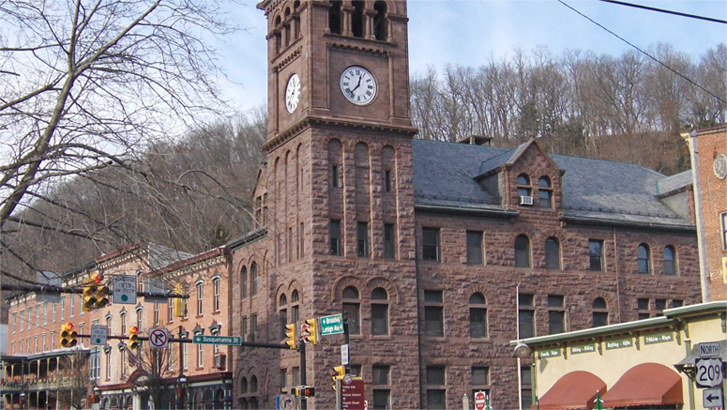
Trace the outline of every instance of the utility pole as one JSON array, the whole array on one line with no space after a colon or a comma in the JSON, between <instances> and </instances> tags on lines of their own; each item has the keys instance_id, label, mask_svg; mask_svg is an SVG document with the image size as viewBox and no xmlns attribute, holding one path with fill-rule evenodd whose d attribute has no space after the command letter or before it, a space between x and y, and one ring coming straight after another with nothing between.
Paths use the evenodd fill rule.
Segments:
<instances>
[{"instance_id":1,"label":"utility pole","mask_svg":"<svg viewBox=\"0 0 727 410\"><path fill-rule=\"evenodd\" d=\"M306 351L305 347L306 345L305 341L303 337L301 337L299 343L298 349L300 354L300 366L301 370L300 371L301 379L300 381L302 386L307 386L306 365ZM301 396L300 400L301 402L301 410L307 410L307 397Z\"/></svg>"}]
</instances>

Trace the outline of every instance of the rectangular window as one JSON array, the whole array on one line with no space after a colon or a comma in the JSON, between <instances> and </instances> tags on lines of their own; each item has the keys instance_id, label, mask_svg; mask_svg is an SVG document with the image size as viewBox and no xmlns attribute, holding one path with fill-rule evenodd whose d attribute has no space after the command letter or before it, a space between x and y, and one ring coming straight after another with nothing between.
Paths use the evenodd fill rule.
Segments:
<instances>
[{"instance_id":1,"label":"rectangular window","mask_svg":"<svg viewBox=\"0 0 727 410\"><path fill-rule=\"evenodd\" d=\"M15 355L15 349L16 343L17 342L13 341L11 343L11 355Z\"/></svg>"},{"instance_id":2,"label":"rectangular window","mask_svg":"<svg viewBox=\"0 0 727 410\"><path fill-rule=\"evenodd\" d=\"M357 222L357 253L359 257L368 257L369 255L368 226L368 222Z\"/></svg>"},{"instance_id":3,"label":"rectangular window","mask_svg":"<svg viewBox=\"0 0 727 410\"><path fill-rule=\"evenodd\" d=\"M330 254L333 255L338 256L342 255L341 240L341 220L331 220L330 223Z\"/></svg>"},{"instance_id":4,"label":"rectangular window","mask_svg":"<svg viewBox=\"0 0 727 410\"><path fill-rule=\"evenodd\" d=\"M213 280L213 289L214 293L213 302L213 306L214 312L218 312L220 311L221 303L221 281L218 277L218 279Z\"/></svg>"},{"instance_id":5,"label":"rectangular window","mask_svg":"<svg viewBox=\"0 0 727 410\"><path fill-rule=\"evenodd\" d=\"M534 321L534 296L531 294L519 294L518 302L519 306L518 328L519 332L518 337L520 339L530 338L535 336Z\"/></svg>"},{"instance_id":6,"label":"rectangular window","mask_svg":"<svg viewBox=\"0 0 727 410\"><path fill-rule=\"evenodd\" d=\"M199 316L203 315L204 295L204 285L202 282L198 282L196 286L197 292L196 291L197 299L197 316Z\"/></svg>"},{"instance_id":7,"label":"rectangular window","mask_svg":"<svg viewBox=\"0 0 727 410\"><path fill-rule=\"evenodd\" d=\"M371 310L372 318L371 322L372 330L372 335L388 335L388 304L372 303L371 307L372 311Z\"/></svg>"},{"instance_id":8,"label":"rectangular window","mask_svg":"<svg viewBox=\"0 0 727 410\"><path fill-rule=\"evenodd\" d=\"M34 352L35 354L39 353L39 337L40 336L36 335L34 337Z\"/></svg>"},{"instance_id":9,"label":"rectangular window","mask_svg":"<svg viewBox=\"0 0 727 410\"><path fill-rule=\"evenodd\" d=\"M121 378L125 378L127 373L127 368L126 370L127 364L126 355L126 351L124 350L125 351L121 351L121 366L120 372Z\"/></svg>"},{"instance_id":10,"label":"rectangular window","mask_svg":"<svg viewBox=\"0 0 727 410\"><path fill-rule=\"evenodd\" d=\"M79 311L78 315L80 316L84 315L83 302L83 296L81 295L79 295L79 304L81 308Z\"/></svg>"},{"instance_id":11,"label":"rectangular window","mask_svg":"<svg viewBox=\"0 0 727 410\"><path fill-rule=\"evenodd\" d=\"M548 295L548 300L549 334L561 333L565 332L565 320L564 297L559 295Z\"/></svg>"},{"instance_id":12,"label":"rectangular window","mask_svg":"<svg viewBox=\"0 0 727 410\"><path fill-rule=\"evenodd\" d=\"M255 343L258 339L258 315L254 313L251 317L251 335L252 339L250 340Z\"/></svg>"},{"instance_id":13,"label":"rectangular window","mask_svg":"<svg viewBox=\"0 0 727 410\"><path fill-rule=\"evenodd\" d=\"M481 265L483 262L483 231L467 231L466 234L467 258L467 263Z\"/></svg>"},{"instance_id":14,"label":"rectangular window","mask_svg":"<svg viewBox=\"0 0 727 410\"><path fill-rule=\"evenodd\" d=\"M445 368L440 366L427 366L426 371L427 395L427 409L432 410L446 409L446 392L445 388L446 384L445 373Z\"/></svg>"},{"instance_id":15,"label":"rectangular window","mask_svg":"<svg viewBox=\"0 0 727 410\"><path fill-rule=\"evenodd\" d=\"M339 178L338 173L338 166L336 165L331 165L330 172L330 187L335 188L339 187L339 181L338 183Z\"/></svg>"},{"instance_id":16,"label":"rectangular window","mask_svg":"<svg viewBox=\"0 0 727 410\"><path fill-rule=\"evenodd\" d=\"M35 308L35 326L36 328L40 326L40 305L36 305Z\"/></svg>"},{"instance_id":17,"label":"rectangular window","mask_svg":"<svg viewBox=\"0 0 727 410\"><path fill-rule=\"evenodd\" d=\"M530 409L532 405L533 401L532 392L532 380L531 376L532 372L530 366L522 366L521 369L521 387L522 407L520 408L526 409Z\"/></svg>"},{"instance_id":18,"label":"rectangular window","mask_svg":"<svg viewBox=\"0 0 727 410\"><path fill-rule=\"evenodd\" d=\"M26 324L27 322L26 329L26 330L30 330L31 329L32 321L32 308L29 307L27 310L27 319Z\"/></svg>"},{"instance_id":19,"label":"rectangular window","mask_svg":"<svg viewBox=\"0 0 727 410\"><path fill-rule=\"evenodd\" d=\"M43 325L47 325L48 323L48 304L46 301L43 306Z\"/></svg>"},{"instance_id":20,"label":"rectangular window","mask_svg":"<svg viewBox=\"0 0 727 410\"><path fill-rule=\"evenodd\" d=\"M663 316L663 312L666 308L667 302L665 299L656 299L655 302L655 316Z\"/></svg>"},{"instance_id":21,"label":"rectangular window","mask_svg":"<svg viewBox=\"0 0 727 410\"><path fill-rule=\"evenodd\" d=\"M112 368L111 361L111 354L109 351L109 353L105 355L105 360L106 364L105 369L105 376L106 380L110 380L111 378L111 366Z\"/></svg>"},{"instance_id":22,"label":"rectangular window","mask_svg":"<svg viewBox=\"0 0 727 410\"><path fill-rule=\"evenodd\" d=\"M52 331L50 334L50 348L51 350L55 348L55 331Z\"/></svg>"},{"instance_id":23,"label":"rectangular window","mask_svg":"<svg viewBox=\"0 0 727 410\"><path fill-rule=\"evenodd\" d=\"M282 309L279 311L280 323L280 338L283 339L285 338L286 328L287 323L288 325L287 318L287 309Z\"/></svg>"},{"instance_id":24,"label":"rectangular window","mask_svg":"<svg viewBox=\"0 0 727 410\"><path fill-rule=\"evenodd\" d=\"M52 323L56 323L57 305L58 304L54 303L52 305L52 310L51 319Z\"/></svg>"},{"instance_id":25,"label":"rectangular window","mask_svg":"<svg viewBox=\"0 0 727 410\"><path fill-rule=\"evenodd\" d=\"M168 298L167 305L167 314L168 318L167 318L169 323L173 322L174 314L174 306L176 299L170 298Z\"/></svg>"},{"instance_id":26,"label":"rectangular window","mask_svg":"<svg viewBox=\"0 0 727 410\"><path fill-rule=\"evenodd\" d=\"M342 305L343 313L347 316L349 324L349 334L360 334L360 332L359 303L345 302Z\"/></svg>"},{"instance_id":27,"label":"rectangular window","mask_svg":"<svg viewBox=\"0 0 727 410\"><path fill-rule=\"evenodd\" d=\"M425 290L424 293L425 315L425 335L431 337L444 337L443 326L443 296L442 291L432 290Z\"/></svg>"},{"instance_id":28,"label":"rectangular window","mask_svg":"<svg viewBox=\"0 0 727 410\"><path fill-rule=\"evenodd\" d=\"M395 259L395 233L394 224L384 224L384 258L391 259Z\"/></svg>"},{"instance_id":29,"label":"rectangular window","mask_svg":"<svg viewBox=\"0 0 727 410\"><path fill-rule=\"evenodd\" d=\"M292 372L294 386L299 386L300 384L300 368L298 367L293 367Z\"/></svg>"},{"instance_id":30,"label":"rectangular window","mask_svg":"<svg viewBox=\"0 0 727 410\"><path fill-rule=\"evenodd\" d=\"M204 355L203 357L204 351L204 345L202 344L198 344L197 347L197 368L202 368L204 365Z\"/></svg>"},{"instance_id":31,"label":"rectangular window","mask_svg":"<svg viewBox=\"0 0 727 410\"><path fill-rule=\"evenodd\" d=\"M70 297L69 295L69 318L73 318L75 314L75 298L72 294Z\"/></svg>"},{"instance_id":32,"label":"rectangular window","mask_svg":"<svg viewBox=\"0 0 727 410\"><path fill-rule=\"evenodd\" d=\"M372 369L373 373L373 385L389 385L390 366L386 365L373 365Z\"/></svg>"},{"instance_id":33,"label":"rectangular window","mask_svg":"<svg viewBox=\"0 0 727 410\"><path fill-rule=\"evenodd\" d=\"M388 410L390 407L390 390L374 389L373 392L373 410Z\"/></svg>"},{"instance_id":34,"label":"rectangular window","mask_svg":"<svg viewBox=\"0 0 727 410\"><path fill-rule=\"evenodd\" d=\"M62 322L65 318L65 297L61 297L60 304L60 319Z\"/></svg>"},{"instance_id":35,"label":"rectangular window","mask_svg":"<svg viewBox=\"0 0 727 410\"><path fill-rule=\"evenodd\" d=\"M143 309L141 308L137 308L136 312L137 314L137 323L136 325L139 332L143 332Z\"/></svg>"},{"instance_id":36,"label":"rectangular window","mask_svg":"<svg viewBox=\"0 0 727 410\"><path fill-rule=\"evenodd\" d=\"M287 261L290 262L294 260L294 256L293 251L294 251L293 238L293 228L289 226L288 231L286 245Z\"/></svg>"},{"instance_id":37,"label":"rectangular window","mask_svg":"<svg viewBox=\"0 0 727 410\"><path fill-rule=\"evenodd\" d=\"M384 173L384 188L386 193L390 193L391 191L391 171L389 170L385 170Z\"/></svg>"},{"instance_id":38,"label":"rectangular window","mask_svg":"<svg viewBox=\"0 0 727 410\"><path fill-rule=\"evenodd\" d=\"M727 250L727 212L720 214L721 226L721 232L722 244L723 250Z\"/></svg>"},{"instance_id":39,"label":"rectangular window","mask_svg":"<svg viewBox=\"0 0 727 410\"><path fill-rule=\"evenodd\" d=\"M637 298L638 318L639 320L644 319L650 318L651 316L650 307L650 303L649 299L643 298L639 298L638 300Z\"/></svg>"},{"instance_id":40,"label":"rectangular window","mask_svg":"<svg viewBox=\"0 0 727 410\"><path fill-rule=\"evenodd\" d=\"M300 258L304 257L305 253L304 240L304 224L302 221L299 225L298 236L298 258Z\"/></svg>"},{"instance_id":41,"label":"rectangular window","mask_svg":"<svg viewBox=\"0 0 727 410\"><path fill-rule=\"evenodd\" d=\"M422 256L423 260L430 260L440 262L440 230L437 228L422 228Z\"/></svg>"},{"instance_id":42,"label":"rectangular window","mask_svg":"<svg viewBox=\"0 0 727 410\"><path fill-rule=\"evenodd\" d=\"M684 304L683 300L672 300L672 308L675 308L682 307Z\"/></svg>"},{"instance_id":43,"label":"rectangular window","mask_svg":"<svg viewBox=\"0 0 727 410\"><path fill-rule=\"evenodd\" d=\"M42 338L42 350L43 352L47 351L47 333L43 333Z\"/></svg>"},{"instance_id":44,"label":"rectangular window","mask_svg":"<svg viewBox=\"0 0 727 410\"><path fill-rule=\"evenodd\" d=\"M23 339L20 339L19 342L19 352L17 353L22 354L23 352Z\"/></svg>"},{"instance_id":45,"label":"rectangular window","mask_svg":"<svg viewBox=\"0 0 727 410\"><path fill-rule=\"evenodd\" d=\"M287 369L280 369L279 372L279 384L280 390L281 392L285 392L285 388L287 385Z\"/></svg>"},{"instance_id":46,"label":"rectangular window","mask_svg":"<svg viewBox=\"0 0 727 410\"><path fill-rule=\"evenodd\" d=\"M12 334L14 334L16 333L17 321L17 312L14 312L12 316L13 316L12 321Z\"/></svg>"},{"instance_id":47,"label":"rectangular window","mask_svg":"<svg viewBox=\"0 0 727 410\"><path fill-rule=\"evenodd\" d=\"M242 340L245 342L249 341L248 324L248 319L247 317L243 317L242 322ZM243 346L243 351L247 350L247 346Z\"/></svg>"},{"instance_id":48,"label":"rectangular window","mask_svg":"<svg viewBox=\"0 0 727 410\"><path fill-rule=\"evenodd\" d=\"M188 358L189 348L189 343L183 343L183 366L184 370L187 370L188 368L189 362Z\"/></svg>"},{"instance_id":49,"label":"rectangular window","mask_svg":"<svg viewBox=\"0 0 727 410\"><path fill-rule=\"evenodd\" d=\"M159 325L160 321L160 308L159 303L154 303L154 325L157 326Z\"/></svg>"},{"instance_id":50,"label":"rectangular window","mask_svg":"<svg viewBox=\"0 0 727 410\"><path fill-rule=\"evenodd\" d=\"M603 240L597 240L589 239L589 249L590 271L603 271Z\"/></svg>"}]
</instances>

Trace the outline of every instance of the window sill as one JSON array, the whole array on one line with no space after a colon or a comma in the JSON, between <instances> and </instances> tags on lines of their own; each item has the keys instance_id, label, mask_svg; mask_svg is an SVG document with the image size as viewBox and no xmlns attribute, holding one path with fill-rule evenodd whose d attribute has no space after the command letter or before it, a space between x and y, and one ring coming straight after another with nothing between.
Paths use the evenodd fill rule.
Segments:
<instances>
[{"instance_id":1,"label":"window sill","mask_svg":"<svg viewBox=\"0 0 727 410\"><path fill-rule=\"evenodd\" d=\"M475 338L469 337L469 341L472 343L492 343L492 341L493 341L491 337Z\"/></svg>"},{"instance_id":2,"label":"window sill","mask_svg":"<svg viewBox=\"0 0 727 410\"><path fill-rule=\"evenodd\" d=\"M394 339L392 335L388 334L384 335L373 335L372 333L371 338L374 340L392 340Z\"/></svg>"},{"instance_id":3,"label":"window sill","mask_svg":"<svg viewBox=\"0 0 727 410\"><path fill-rule=\"evenodd\" d=\"M199 314L194 317L197 319L199 319L204 317L204 314Z\"/></svg>"},{"instance_id":4,"label":"window sill","mask_svg":"<svg viewBox=\"0 0 727 410\"><path fill-rule=\"evenodd\" d=\"M447 340L446 336L432 336L424 335L425 340L432 341L445 341Z\"/></svg>"}]
</instances>

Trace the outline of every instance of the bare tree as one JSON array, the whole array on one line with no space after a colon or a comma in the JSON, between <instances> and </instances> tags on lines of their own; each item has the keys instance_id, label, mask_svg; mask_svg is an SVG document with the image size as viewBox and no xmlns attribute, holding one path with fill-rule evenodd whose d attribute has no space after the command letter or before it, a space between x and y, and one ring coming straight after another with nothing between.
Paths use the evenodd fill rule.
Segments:
<instances>
[{"instance_id":1,"label":"bare tree","mask_svg":"<svg viewBox=\"0 0 727 410\"><path fill-rule=\"evenodd\" d=\"M170 349L152 349L146 346L139 349L137 357L138 362L137 367L141 370L140 375L134 380L134 387L137 394L152 404L154 409L165 409L173 407L173 400L175 399L176 387L175 383L178 373L175 365L176 361L170 354Z\"/></svg>"},{"instance_id":2,"label":"bare tree","mask_svg":"<svg viewBox=\"0 0 727 410\"><path fill-rule=\"evenodd\" d=\"M90 370L88 364L88 351L80 350L76 350L71 354L62 356L60 366L64 374L62 387L58 390L58 398L61 403L65 404L74 409L83 409L92 387L90 380Z\"/></svg>"},{"instance_id":3,"label":"bare tree","mask_svg":"<svg viewBox=\"0 0 727 410\"><path fill-rule=\"evenodd\" d=\"M210 38L227 36L238 29L224 18L223 2L208 0L80 0L59 2L51 0L0 0L0 77L3 85L0 89L0 170L0 248L28 268L35 271L32 253L22 251L16 235L22 231L53 232L67 237L93 241L96 246L118 247L137 239L126 231L117 212L113 218L88 214L79 205L82 196L93 193L98 187L148 199L161 213L181 217L172 207L174 199L163 194L196 191L181 174L164 180L149 163L145 149L163 142L170 142L192 126L197 127L225 112L226 103L219 96L215 80L220 72ZM76 202L56 195L62 184L71 180L82 188ZM48 206L64 212L47 219Z\"/></svg>"}]
</instances>

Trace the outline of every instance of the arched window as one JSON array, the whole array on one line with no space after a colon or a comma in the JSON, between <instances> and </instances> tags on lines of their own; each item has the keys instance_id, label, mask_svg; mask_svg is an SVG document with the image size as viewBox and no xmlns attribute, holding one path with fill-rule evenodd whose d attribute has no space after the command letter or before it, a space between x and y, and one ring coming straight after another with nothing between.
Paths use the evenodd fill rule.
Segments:
<instances>
[{"instance_id":1,"label":"arched window","mask_svg":"<svg viewBox=\"0 0 727 410\"><path fill-rule=\"evenodd\" d=\"M365 29L365 20L364 11L365 5L364 1L360 0L354 0L352 4L354 8L351 18L351 27L354 38L355 37L363 38Z\"/></svg>"},{"instance_id":2,"label":"arched window","mask_svg":"<svg viewBox=\"0 0 727 410\"><path fill-rule=\"evenodd\" d=\"M243 298L247 298L248 294L248 275L246 267L243 266L241 273L240 287L241 289L241 297Z\"/></svg>"},{"instance_id":3,"label":"arched window","mask_svg":"<svg viewBox=\"0 0 727 410\"><path fill-rule=\"evenodd\" d=\"M257 265L258 264L254 263L251 266L250 272L251 278L251 296L255 296L257 294L258 290L258 272Z\"/></svg>"},{"instance_id":4,"label":"arched window","mask_svg":"<svg viewBox=\"0 0 727 410\"><path fill-rule=\"evenodd\" d=\"M530 243L529 238L525 235L518 235L515 240L515 267L530 267Z\"/></svg>"},{"instance_id":5,"label":"arched window","mask_svg":"<svg viewBox=\"0 0 727 410\"><path fill-rule=\"evenodd\" d=\"M248 381L246 377L244 377L241 379L240 386L240 390L241 394L246 394L248 391Z\"/></svg>"},{"instance_id":6,"label":"arched window","mask_svg":"<svg viewBox=\"0 0 727 410\"><path fill-rule=\"evenodd\" d=\"M532 189L529 176L526 174L520 174L517 178L517 188L518 196L521 197L525 196L526 197L532 197Z\"/></svg>"},{"instance_id":7,"label":"arched window","mask_svg":"<svg viewBox=\"0 0 727 410\"><path fill-rule=\"evenodd\" d=\"M638 261L638 273L648 274L651 273L650 252L648 245L644 244L640 244L638 247L638 253L637 257Z\"/></svg>"},{"instance_id":8,"label":"arched window","mask_svg":"<svg viewBox=\"0 0 727 410\"><path fill-rule=\"evenodd\" d=\"M284 327L288 324L287 313L287 298L285 294L281 294L279 300L279 311L280 325L281 333L280 338L285 338L286 328Z\"/></svg>"},{"instance_id":9,"label":"arched window","mask_svg":"<svg viewBox=\"0 0 727 410\"><path fill-rule=\"evenodd\" d=\"M250 380L250 393L256 393L258 389L258 381L256 376L252 376Z\"/></svg>"},{"instance_id":10,"label":"arched window","mask_svg":"<svg viewBox=\"0 0 727 410\"><path fill-rule=\"evenodd\" d=\"M290 18L291 12L290 8L286 8L285 11L284 25L285 39L285 46L287 47L292 41L291 42L291 37Z\"/></svg>"},{"instance_id":11,"label":"arched window","mask_svg":"<svg viewBox=\"0 0 727 410\"><path fill-rule=\"evenodd\" d=\"M676 255L676 251L673 246L669 245L664 248L664 275L677 275L678 271L677 266Z\"/></svg>"},{"instance_id":12,"label":"arched window","mask_svg":"<svg viewBox=\"0 0 727 410\"><path fill-rule=\"evenodd\" d=\"M539 201L539 208L552 208L552 200L553 192L551 182L548 177L543 176L539 179L538 183Z\"/></svg>"},{"instance_id":13,"label":"arched window","mask_svg":"<svg viewBox=\"0 0 727 410\"><path fill-rule=\"evenodd\" d=\"M594 300L592 307L592 327L596 327L608 325L608 314L607 305L604 299L599 297Z\"/></svg>"},{"instance_id":14,"label":"arched window","mask_svg":"<svg viewBox=\"0 0 727 410\"><path fill-rule=\"evenodd\" d=\"M341 34L342 30L342 14L341 10L342 2L341 0L330 0L331 6L329 10L329 29L332 34Z\"/></svg>"},{"instance_id":15,"label":"arched window","mask_svg":"<svg viewBox=\"0 0 727 410\"><path fill-rule=\"evenodd\" d=\"M298 323L299 319L299 307L300 299L299 294L297 290L292 291L291 300L291 316L292 323Z\"/></svg>"},{"instance_id":16,"label":"arched window","mask_svg":"<svg viewBox=\"0 0 727 410\"><path fill-rule=\"evenodd\" d=\"M484 295L480 293L473 293L469 299L469 317L470 325L469 329L471 338L487 338L487 312L486 301Z\"/></svg>"},{"instance_id":17,"label":"arched window","mask_svg":"<svg viewBox=\"0 0 727 410\"><path fill-rule=\"evenodd\" d=\"M142 332L143 326L143 307L140 306L136 308L137 320L137 325L136 325L139 332Z\"/></svg>"},{"instance_id":18,"label":"arched window","mask_svg":"<svg viewBox=\"0 0 727 410\"><path fill-rule=\"evenodd\" d=\"M274 49L275 54L279 53L281 51L282 47L282 39L281 41L282 36L281 32L282 28L281 24L282 20L280 16L278 15L275 19L274 37L275 43L274 42L275 51Z\"/></svg>"},{"instance_id":19,"label":"arched window","mask_svg":"<svg viewBox=\"0 0 727 410\"><path fill-rule=\"evenodd\" d=\"M553 237L551 237L546 240L545 247L545 255L546 269L554 269L558 270L561 269L560 247L558 239Z\"/></svg>"},{"instance_id":20,"label":"arched window","mask_svg":"<svg viewBox=\"0 0 727 410\"><path fill-rule=\"evenodd\" d=\"M127 314L124 310L120 315L120 330L122 335L127 335Z\"/></svg>"},{"instance_id":21,"label":"arched window","mask_svg":"<svg viewBox=\"0 0 727 410\"><path fill-rule=\"evenodd\" d=\"M358 290L352 286L347 286L342 293L343 305L342 303L343 311L347 315L349 323L349 334L360 334L360 322L359 318L360 302Z\"/></svg>"},{"instance_id":22,"label":"arched window","mask_svg":"<svg viewBox=\"0 0 727 410\"><path fill-rule=\"evenodd\" d=\"M389 306L388 295L384 288L378 287L372 291L371 297L372 333L374 335L388 335Z\"/></svg>"},{"instance_id":23,"label":"arched window","mask_svg":"<svg viewBox=\"0 0 727 410\"><path fill-rule=\"evenodd\" d=\"M374 10L376 11L376 15L374 17L374 35L377 40L384 41L388 40L388 20L386 17L387 7L385 1L376 1L374 4Z\"/></svg>"}]
</instances>

